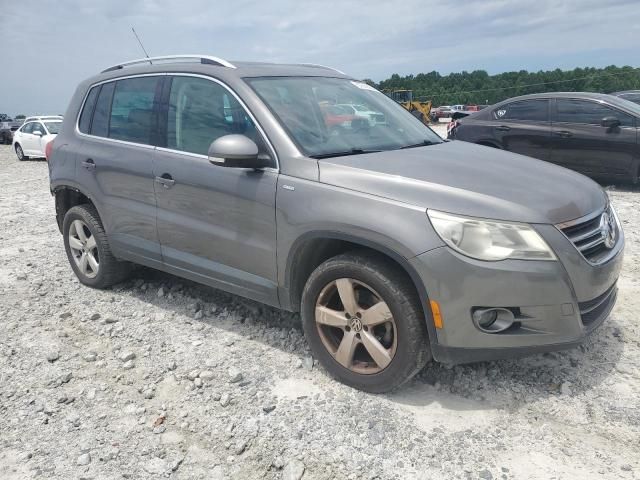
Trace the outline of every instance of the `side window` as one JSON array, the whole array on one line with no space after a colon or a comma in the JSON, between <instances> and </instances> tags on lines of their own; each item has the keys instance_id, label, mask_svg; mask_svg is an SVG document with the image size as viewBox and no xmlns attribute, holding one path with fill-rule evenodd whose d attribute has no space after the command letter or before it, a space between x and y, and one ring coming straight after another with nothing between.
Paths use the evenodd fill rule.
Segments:
<instances>
[{"instance_id":1,"label":"side window","mask_svg":"<svg viewBox=\"0 0 640 480\"><path fill-rule=\"evenodd\" d=\"M108 136L109 121L111 106L111 102L115 85L114 81L102 85L96 103L93 119L91 123L90 133L97 136L106 137Z\"/></svg>"},{"instance_id":2,"label":"side window","mask_svg":"<svg viewBox=\"0 0 640 480\"><path fill-rule=\"evenodd\" d=\"M615 117L621 122L621 126L634 126L633 117L629 115L599 103L574 99L558 99L556 104L557 112L557 122L582 124L601 125L602 118L609 117Z\"/></svg>"},{"instance_id":3,"label":"side window","mask_svg":"<svg viewBox=\"0 0 640 480\"><path fill-rule=\"evenodd\" d=\"M177 76L172 78L168 109L167 136L167 148L198 154L207 155L210 144L219 137L230 134L243 134L255 141L261 152L265 151L264 144L252 121L238 101L222 86L212 81L202 78Z\"/></svg>"},{"instance_id":4,"label":"side window","mask_svg":"<svg viewBox=\"0 0 640 480\"><path fill-rule=\"evenodd\" d=\"M100 86L96 86L91 89L88 94L84 104L82 112L81 112L78 124L80 132L85 133L89 133L90 124L97 97L100 90Z\"/></svg>"},{"instance_id":5,"label":"side window","mask_svg":"<svg viewBox=\"0 0 640 480\"><path fill-rule=\"evenodd\" d=\"M28 134L32 133L34 124L35 123L31 122L24 125L21 130L24 133L28 133Z\"/></svg>"},{"instance_id":6,"label":"side window","mask_svg":"<svg viewBox=\"0 0 640 480\"><path fill-rule=\"evenodd\" d=\"M527 100L510 103L501 107L500 107L493 112L494 116L497 120L510 120L533 121L549 121L548 108L548 100L544 99L537 99L533 100Z\"/></svg>"},{"instance_id":7,"label":"side window","mask_svg":"<svg viewBox=\"0 0 640 480\"><path fill-rule=\"evenodd\" d=\"M144 144L152 144L151 139L155 124L154 117L154 100L161 77L140 77L130 79L118 80L116 83L111 110L109 126L109 138Z\"/></svg>"},{"instance_id":8,"label":"side window","mask_svg":"<svg viewBox=\"0 0 640 480\"><path fill-rule=\"evenodd\" d=\"M35 122L33 123L32 132L38 131L43 135L47 134L46 133L46 131L41 123L37 122Z\"/></svg>"}]
</instances>

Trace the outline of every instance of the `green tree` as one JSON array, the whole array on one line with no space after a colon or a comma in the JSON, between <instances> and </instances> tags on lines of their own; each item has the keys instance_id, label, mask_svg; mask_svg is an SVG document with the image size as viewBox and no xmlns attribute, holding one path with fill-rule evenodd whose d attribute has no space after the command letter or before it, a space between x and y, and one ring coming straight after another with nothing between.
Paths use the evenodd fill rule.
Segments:
<instances>
[{"instance_id":1,"label":"green tree","mask_svg":"<svg viewBox=\"0 0 640 480\"><path fill-rule=\"evenodd\" d=\"M565 71L558 69L546 71L530 72L523 70L490 75L485 70L465 71L442 75L435 71L404 76L394 74L389 78L373 85L381 90L412 89L416 99L433 101L434 105L457 104L492 104L511 97L527 94L560 91L584 91L608 93L621 90L640 89L640 69L628 66L618 67L613 65L603 68L586 67Z\"/></svg>"}]
</instances>

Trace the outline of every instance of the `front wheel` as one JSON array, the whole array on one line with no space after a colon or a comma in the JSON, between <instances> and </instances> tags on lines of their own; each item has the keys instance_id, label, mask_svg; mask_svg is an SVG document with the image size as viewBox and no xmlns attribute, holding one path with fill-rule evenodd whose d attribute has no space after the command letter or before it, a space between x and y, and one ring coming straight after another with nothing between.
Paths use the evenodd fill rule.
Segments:
<instances>
[{"instance_id":1,"label":"front wheel","mask_svg":"<svg viewBox=\"0 0 640 480\"><path fill-rule=\"evenodd\" d=\"M431 357L429 347L424 316L413 286L405 273L393 264L377 256L364 253L350 253L337 256L323 263L311 274L303 291L301 310L305 335L314 354L328 371L339 380L348 385L368 392L379 393L392 390L403 384L420 371Z\"/></svg>"},{"instance_id":2,"label":"front wheel","mask_svg":"<svg viewBox=\"0 0 640 480\"><path fill-rule=\"evenodd\" d=\"M24 154L23 150L20 144L16 144L15 149L18 160L21 161L27 160L30 158Z\"/></svg>"}]
</instances>

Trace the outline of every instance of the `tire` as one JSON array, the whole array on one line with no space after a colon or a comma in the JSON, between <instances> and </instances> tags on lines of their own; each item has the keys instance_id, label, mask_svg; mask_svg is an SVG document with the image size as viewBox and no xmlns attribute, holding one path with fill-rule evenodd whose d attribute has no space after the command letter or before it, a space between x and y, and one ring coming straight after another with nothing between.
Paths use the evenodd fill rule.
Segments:
<instances>
[{"instance_id":1,"label":"tire","mask_svg":"<svg viewBox=\"0 0 640 480\"><path fill-rule=\"evenodd\" d=\"M16 154L17 156L19 161L22 161L29 160L29 157L25 155L24 154L24 153L20 144L16 143L15 148Z\"/></svg>"},{"instance_id":2,"label":"tire","mask_svg":"<svg viewBox=\"0 0 640 480\"><path fill-rule=\"evenodd\" d=\"M425 319L414 287L406 273L389 261L375 254L354 251L334 257L321 264L310 276L302 293L301 312L304 332L313 354L333 377L350 386L371 393L382 393L398 388L420 371L431 358ZM354 286L357 316L360 321L359 329L356 317L347 315L349 309L343 304L339 281ZM388 307L384 314L377 316L385 323L372 327L367 327L370 317L367 313L373 304L379 306L380 301ZM370 353L372 334L388 355L382 359L389 362L381 367ZM324 324L325 319L340 321L342 313L349 319L350 325L345 327ZM330 316L319 315L323 320L318 322L316 316L316 305L323 311L331 311ZM338 360L341 351L356 351L341 357L353 359L346 362ZM356 347L342 349L344 342L351 343L355 334ZM323 306L328 297L331 307ZM336 304L335 295L341 299ZM363 307L363 302L371 304Z\"/></svg>"},{"instance_id":3,"label":"tire","mask_svg":"<svg viewBox=\"0 0 640 480\"><path fill-rule=\"evenodd\" d=\"M68 259L73 270L81 283L90 287L101 289L109 287L126 279L131 270L131 264L117 260L112 254L105 231L95 207L88 204L72 207L66 214L63 221L63 234L64 244ZM93 268L90 261L86 261L85 265L89 264L89 268L83 268L82 254L79 257L79 251L71 247L71 237L75 237L74 246L78 247L77 240L84 244L86 255L91 255L97 264L97 268ZM83 234L88 239L84 242L78 232L81 224Z\"/></svg>"}]
</instances>

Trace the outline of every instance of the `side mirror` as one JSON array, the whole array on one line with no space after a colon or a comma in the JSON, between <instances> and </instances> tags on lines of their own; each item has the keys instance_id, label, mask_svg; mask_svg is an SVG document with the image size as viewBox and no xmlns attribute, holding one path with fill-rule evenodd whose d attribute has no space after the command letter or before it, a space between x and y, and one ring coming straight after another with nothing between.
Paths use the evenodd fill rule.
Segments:
<instances>
[{"instance_id":1,"label":"side mirror","mask_svg":"<svg viewBox=\"0 0 640 480\"><path fill-rule=\"evenodd\" d=\"M34 135L38 136L42 136L43 134L40 130L36 130L32 132Z\"/></svg>"},{"instance_id":2,"label":"side mirror","mask_svg":"<svg viewBox=\"0 0 640 480\"><path fill-rule=\"evenodd\" d=\"M259 156L258 148L255 142L243 135L235 134L231 134L220 137L211 143L208 152L208 156L210 163L223 167L260 169L270 166L269 159Z\"/></svg>"},{"instance_id":3,"label":"side mirror","mask_svg":"<svg viewBox=\"0 0 640 480\"><path fill-rule=\"evenodd\" d=\"M601 126L607 128L607 129L611 129L619 127L621 124L620 120L613 116L606 116L608 117L604 117L601 121Z\"/></svg>"}]
</instances>

